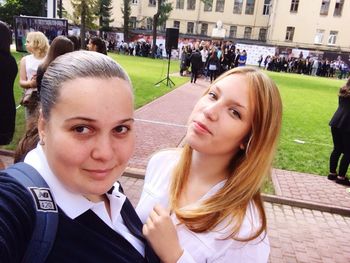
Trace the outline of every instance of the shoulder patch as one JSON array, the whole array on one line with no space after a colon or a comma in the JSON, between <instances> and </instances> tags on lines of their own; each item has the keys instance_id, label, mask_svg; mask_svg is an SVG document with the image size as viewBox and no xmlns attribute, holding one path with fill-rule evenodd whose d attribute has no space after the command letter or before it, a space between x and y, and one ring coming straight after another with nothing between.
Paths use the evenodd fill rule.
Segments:
<instances>
[{"instance_id":1,"label":"shoulder patch","mask_svg":"<svg viewBox=\"0 0 350 263\"><path fill-rule=\"evenodd\" d=\"M48 188L28 187L35 201L36 208L38 211L47 212L53 212L57 213L58 212L57 207L50 190L49 188Z\"/></svg>"}]
</instances>

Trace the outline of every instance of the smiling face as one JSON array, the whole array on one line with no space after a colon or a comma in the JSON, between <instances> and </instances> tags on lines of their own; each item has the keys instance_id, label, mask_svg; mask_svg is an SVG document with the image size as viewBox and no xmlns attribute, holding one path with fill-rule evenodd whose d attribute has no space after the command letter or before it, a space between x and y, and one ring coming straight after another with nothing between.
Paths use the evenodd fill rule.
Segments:
<instances>
[{"instance_id":1,"label":"smiling face","mask_svg":"<svg viewBox=\"0 0 350 263\"><path fill-rule=\"evenodd\" d=\"M252 117L252 106L250 102L249 89L246 77L241 74L231 74L212 85L208 93L201 98L195 106L193 111L189 119L189 124L186 139L189 145L196 151L204 154L225 156L229 161L239 149L244 149L247 137L251 129Z\"/></svg>"},{"instance_id":2,"label":"smiling face","mask_svg":"<svg viewBox=\"0 0 350 263\"><path fill-rule=\"evenodd\" d=\"M133 118L133 98L131 89L128 82L119 78L79 78L63 83L57 102L51 110L49 120L44 120L42 115L39 120L39 134L44 143L43 147L50 167L59 180L71 191L82 194L91 200L99 200L100 195L108 191L113 184L123 172L133 152L135 140Z\"/></svg>"}]
</instances>

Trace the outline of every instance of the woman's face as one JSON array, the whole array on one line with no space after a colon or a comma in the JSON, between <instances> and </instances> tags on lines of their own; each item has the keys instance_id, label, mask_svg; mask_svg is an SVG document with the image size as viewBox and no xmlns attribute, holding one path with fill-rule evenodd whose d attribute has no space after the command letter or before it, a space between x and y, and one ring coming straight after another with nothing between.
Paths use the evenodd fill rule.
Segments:
<instances>
[{"instance_id":1,"label":"woman's face","mask_svg":"<svg viewBox=\"0 0 350 263\"><path fill-rule=\"evenodd\" d=\"M251 129L252 115L252 108L249 97L249 88L246 77L241 74L232 74L212 85L208 93L199 100L195 106L193 111L190 116L188 129L186 137L188 143L195 151L210 155L217 155L226 156L229 161L239 148L243 149L245 147L247 136Z\"/></svg>"},{"instance_id":2,"label":"woman's face","mask_svg":"<svg viewBox=\"0 0 350 263\"><path fill-rule=\"evenodd\" d=\"M30 53L32 53L33 49L32 45L32 41L30 39L26 39L26 44L25 42L26 50Z\"/></svg>"},{"instance_id":3,"label":"woman's face","mask_svg":"<svg viewBox=\"0 0 350 263\"><path fill-rule=\"evenodd\" d=\"M88 50L91 51L96 51L96 45L92 44L92 42L90 39L89 42L87 46Z\"/></svg>"},{"instance_id":4,"label":"woman's face","mask_svg":"<svg viewBox=\"0 0 350 263\"><path fill-rule=\"evenodd\" d=\"M123 172L133 152L135 139L133 113L133 98L130 86L127 81L117 78L79 78L63 83L57 103L51 110L50 120L46 121L40 116L39 125L40 138L44 141L44 151L51 169L58 178L70 191L82 194L91 200L99 200L100 196L109 190L113 184Z\"/></svg>"}]
</instances>

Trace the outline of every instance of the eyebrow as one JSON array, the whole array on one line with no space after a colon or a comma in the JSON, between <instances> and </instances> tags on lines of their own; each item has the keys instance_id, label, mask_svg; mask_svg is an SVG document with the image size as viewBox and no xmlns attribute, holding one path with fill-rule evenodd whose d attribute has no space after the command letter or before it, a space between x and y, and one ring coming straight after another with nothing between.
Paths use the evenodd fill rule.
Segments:
<instances>
[{"instance_id":1,"label":"eyebrow","mask_svg":"<svg viewBox=\"0 0 350 263\"><path fill-rule=\"evenodd\" d=\"M247 110L247 107L243 105L242 105L236 101L232 99L229 99L230 102L234 104L235 104L235 106L242 108ZM213 85L212 88L217 90L219 94L222 94L221 88L219 86L215 85Z\"/></svg>"},{"instance_id":2,"label":"eyebrow","mask_svg":"<svg viewBox=\"0 0 350 263\"><path fill-rule=\"evenodd\" d=\"M69 118L65 120L67 122L75 120L82 120L88 122L98 122L94 119L91 119L91 118L76 116L78 117L75 117ZM123 119L117 122L120 124L124 123L129 122L129 121L134 122L134 118L126 118L128 119Z\"/></svg>"}]
</instances>

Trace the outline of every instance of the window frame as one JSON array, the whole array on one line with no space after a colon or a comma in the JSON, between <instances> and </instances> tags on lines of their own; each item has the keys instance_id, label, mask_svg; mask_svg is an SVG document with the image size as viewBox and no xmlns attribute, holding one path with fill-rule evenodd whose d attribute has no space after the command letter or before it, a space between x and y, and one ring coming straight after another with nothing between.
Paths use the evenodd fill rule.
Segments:
<instances>
[{"instance_id":1,"label":"window frame","mask_svg":"<svg viewBox=\"0 0 350 263\"><path fill-rule=\"evenodd\" d=\"M176 0L175 7L175 9L184 9L184 5L185 1L183 0Z\"/></svg>"},{"instance_id":2,"label":"window frame","mask_svg":"<svg viewBox=\"0 0 350 263\"><path fill-rule=\"evenodd\" d=\"M229 37L230 38L236 38L237 36L237 26L230 26Z\"/></svg>"},{"instance_id":3,"label":"window frame","mask_svg":"<svg viewBox=\"0 0 350 263\"><path fill-rule=\"evenodd\" d=\"M295 31L295 27L287 26L286 31L285 41L288 42L292 42L294 38Z\"/></svg>"},{"instance_id":4,"label":"window frame","mask_svg":"<svg viewBox=\"0 0 350 263\"><path fill-rule=\"evenodd\" d=\"M217 0L216 3L215 13L216 12L224 12L225 6L225 0Z\"/></svg>"},{"instance_id":5,"label":"window frame","mask_svg":"<svg viewBox=\"0 0 350 263\"><path fill-rule=\"evenodd\" d=\"M263 15L270 15L271 0L264 0L263 13Z\"/></svg>"},{"instance_id":6,"label":"window frame","mask_svg":"<svg viewBox=\"0 0 350 263\"><path fill-rule=\"evenodd\" d=\"M334 13L333 11L333 16L342 16L342 13L344 5L344 0L336 0L335 4ZM337 8L338 3L339 5Z\"/></svg>"},{"instance_id":7,"label":"window frame","mask_svg":"<svg viewBox=\"0 0 350 263\"><path fill-rule=\"evenodd\" d=\"M246 39L251 39L252 37L252 27L246 26L244 29L244 33L243 38Z\"/></svg>"},{"instance_id":8,"label":"window frame","mask_svg":"<svg viewBox=\"0 0 350 263\"><path fill-rule=\"evenodd\" d=\"M328 45L335 46L336 44L337 39L338 35L338 33L340 32L331 30L329 34L328 40L327 43Z\"/></svg>"},{"instance_id":9,"label":"window frame","mask_svg":"<svg viewBox=\"0 0 350 263\"><path fill-rule=\"evenodd\" d=\"M194 22L187 22L187 26L186 33L189 34L194 34ZM192 30L188 30L190 29L190 25L192 25Z\"/></svg>"},{"instance_id":10,"label":"window frame","mask_svg":"<svg viewBox=\"0 0 350 263\"><path fill-rule=\"evenodd\" d=\"M201 26L201 30L200 34L203 35L208 35L208 24L206 23L202 23Z\"/></svg>"},{"instance_id":11,"label":"window frame","mask_svg":"<svg viewBox=\"0 0 350 263\"><path fill-rule=\"evenodd\" d=\"M299 0L291 0L290 12L292 13L296 13L298 12Z\"/></svg>"},{"instance_id":12,"label":"window frame","mask_svg":"<svg viewBox=\"0 0 350 263\"><path fill-rule=\"evenodd\" d=\"M252 15L254 14L255 6L256 1L254 0L246 0L245 13L247 15Z\"/></svg>"},{"instance_id":13,"label":"window frame","mask_svg":"<svg viewBox=\"0 0 350 263\"><path fill-rule=\"evenodd\" d=\"M243 6L243 0L234 0L233 9L233 14L242 14Z\"/></svg>"},{"instance_id":14,"label":"window frame","mask_svg":"<svg viewBox=\"0 0 350 263\"><path fill-rule=\"evenodd\" d=\"M187 10L195 10L196 6L196 0L187 0ZM193 5L190 5L191 4Z\"/></svg>"},{"instance_id":15,"label":"window frame","mask_svg":"<svg viewBox=\"0 0 350 263\"><path fill-rule=\"evenodd\" d=\"M330 4L330 0L322 0L321 5L320 11L320 15L327 16L329 11Z\"/></svg>"}]
</instances>

